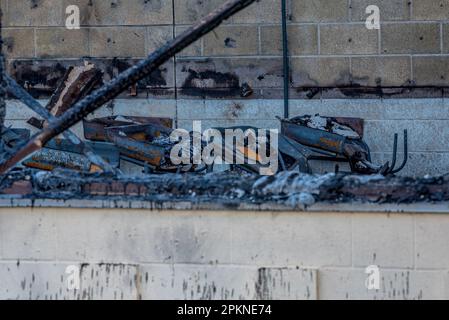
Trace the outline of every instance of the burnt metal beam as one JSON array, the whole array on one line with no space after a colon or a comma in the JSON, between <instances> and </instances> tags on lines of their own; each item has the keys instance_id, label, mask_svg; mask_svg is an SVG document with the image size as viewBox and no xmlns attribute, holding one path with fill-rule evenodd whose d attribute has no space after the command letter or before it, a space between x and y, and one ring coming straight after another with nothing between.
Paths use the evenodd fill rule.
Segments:
<instances>
[{"instance_id":1,"label":"burnt metal beam","mask_svg":"<svg viewBox=\"0 0 449 320\"><path fill-rule=\"evenodd\" d=\"M86 62L81 66L73 66L69 67L62 79L59 81L59 85L45 108L55 117L59 117L77 102L87 95L98 85L102 82L103 73L100 69L96 68L94 64ZM33 117L27 122L39 129L43 129L46 120L40 120Z\"/></svg>"},{"instance_id":2,"label":"burnt metal beam","mask_svg":"<svg viewBox=\"0 0 449 320\"><path fill-rule=\"evenodd\" d=\"M196 25L192 26L180 35L167 43L146 58L122 73L108 83L103 86L78 102L63 115L39 133L33 136L30 141L18 148L16 153L0 164L0 174L4 173L12 168L19 162L41 148L51 139L73 126L94 111L123 92L135 83L149 75L160 66L167 61L177 53L181 51L214 29L227 19L256 1L257 0L230 0L199 21Z\"/></svg>"},{"instance_id":3,"label":"burnt metal beam","mask_svg":"<svg viewBox=\"0 0 449 320\"><path fill-rule=\"evenodd\" d=\"M54 123L57 118L48 110L44 107L38 102L24 89L12 78L6 74L4 76L6 80L8 92L13 95L28 107L40 116L49 122L49 124ZM83 150L83 154L93 163L97 165L101 168L106 172L116 172L116 169L112 167L109 163L95 153L92 148L83 142L76 134L69 130L62 133L69 141L76 145Z\"/></svg>"}]
</instances>

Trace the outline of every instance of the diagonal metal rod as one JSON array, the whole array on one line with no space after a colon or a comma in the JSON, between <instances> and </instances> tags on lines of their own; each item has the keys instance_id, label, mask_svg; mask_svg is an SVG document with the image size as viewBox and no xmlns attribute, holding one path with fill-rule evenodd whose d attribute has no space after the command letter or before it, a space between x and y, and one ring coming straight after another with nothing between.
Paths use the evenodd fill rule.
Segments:
<instances>
[{"instance_id":1,"label":"diagonal metal rod","mask_svg":"<svg viewBox=\"0 0 449 320\"><path fill-rule=\"evenodd\" d=\"M85 117L109 101L113 99L130 86L149 75L176 54L184 49L194 42L214 29L227 19L256 1L257 0L230 0L199 21L196 25L192 26L179 36L168 42L145 59L139 62L119 75L111 81L78 102L63 115L53 122L46 128L32 137L30 141L20 146L14 154L2 163L0 165L0 174L4 173L12 168L19 162L44 146L49 140L68 129L80 121Z\"/></svg>"},{"instance_id":2,"label":"diagonal metal rod","mask_svg":"<svg viewBox=\"0 0 449 320\"><path fill-rule=\"evenodd\" d=\"M8 75L4 73L4 78L7 84L7 91L18 99L28 107L50 123L54 123L57 118L53 115L30 95L28 92L19 85L18 85L16 81ZM83 150L83 154L93 163L101 168L106 172L114 172L115 170L111 165L100 156L98 155L74 133L69 130L62 133L68 140L74 144L79 146Z\"/></svg>"}]
</instances>

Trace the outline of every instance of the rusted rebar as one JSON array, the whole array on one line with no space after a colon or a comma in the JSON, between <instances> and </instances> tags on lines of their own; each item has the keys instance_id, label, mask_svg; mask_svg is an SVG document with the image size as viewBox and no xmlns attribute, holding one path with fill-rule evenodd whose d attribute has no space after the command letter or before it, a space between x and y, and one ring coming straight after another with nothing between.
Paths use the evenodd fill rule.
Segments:
<instances>
[{"instance_id":1,"label":"rusted rebar","mask_svg":"<svg viewBox=\"0 0 449 320\"><path fill-rule=\"evenodd\" d=\"M44 146L50 140L71 127L80 121L85 117L115 97L135 83L149 75L160 66L176 54L184 49L194 42L214 29L227 19L256 1L257 0L230 0L199 21L196 25L192 26L180 35L167 43L146 58L122 73L112 80L77 103L67 112L39 133L33 136L30 141L20 146L14 154L2 163L0 165L0 173L4 173L11 169L19 162Z\"/></svg>"}]
</instances>

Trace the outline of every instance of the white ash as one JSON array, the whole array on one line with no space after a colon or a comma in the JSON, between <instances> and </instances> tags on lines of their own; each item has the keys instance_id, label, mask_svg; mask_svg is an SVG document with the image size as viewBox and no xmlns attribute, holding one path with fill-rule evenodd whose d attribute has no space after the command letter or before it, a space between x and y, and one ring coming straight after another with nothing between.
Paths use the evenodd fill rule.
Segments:
<instances>
[{"instance_id":1,"label":"white ash","mask_svg":"<svg viewBox=\"0 0 449 320\"><path fill-rule=\"evenodd\" d=\"M266 176L259 179L253 184L253 193L258 196L277 198L287 198L287 202L291 205L298 206L298 204L307 205L312 205L315 201L314 195L319 195L320 186L327 181L335 177L335 173L331 173L324 175L312 175L289 171L279 173L275 176Z\"/></svg>"}]
</instances>

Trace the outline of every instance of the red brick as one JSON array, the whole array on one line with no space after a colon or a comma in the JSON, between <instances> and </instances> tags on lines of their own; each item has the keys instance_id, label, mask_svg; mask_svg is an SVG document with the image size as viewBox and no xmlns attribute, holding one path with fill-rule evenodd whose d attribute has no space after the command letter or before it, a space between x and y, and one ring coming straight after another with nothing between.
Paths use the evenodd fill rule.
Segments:
<instances>
[{"instance_id":1,"label":"red brick","mask_svg":"<svg viewBox=\"0 0 449 320\"><path fill-rule=\"evenodd\" d=\"M23 180L19 180L21 181L15 181L9 188L3 189L0 193L4 194L13 195L27 195L32 194L33 190L32 183L29 181Z\"/></svg>"}]
</instances>

